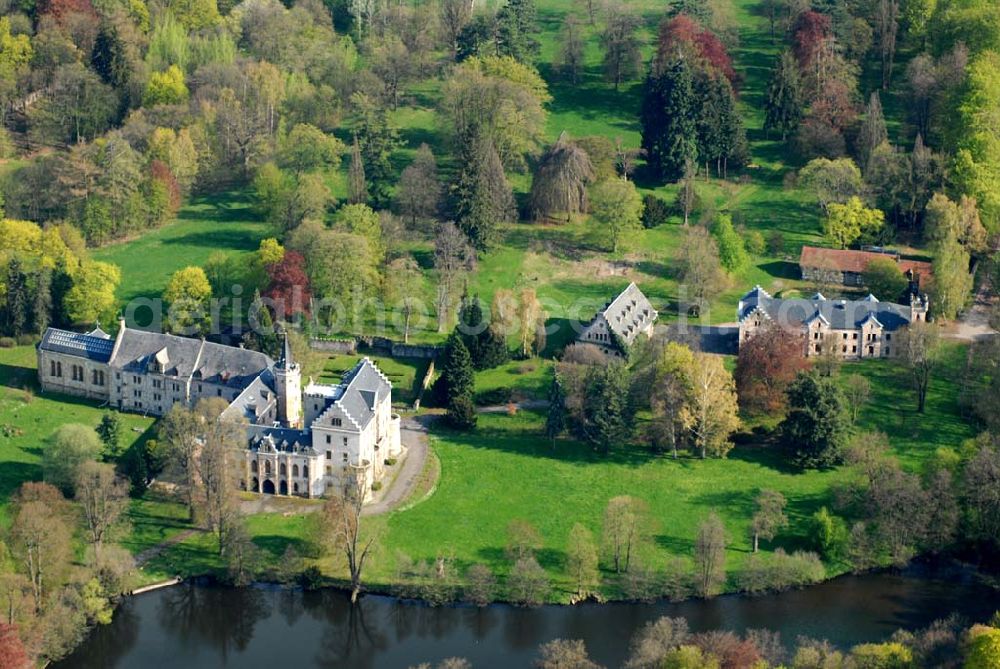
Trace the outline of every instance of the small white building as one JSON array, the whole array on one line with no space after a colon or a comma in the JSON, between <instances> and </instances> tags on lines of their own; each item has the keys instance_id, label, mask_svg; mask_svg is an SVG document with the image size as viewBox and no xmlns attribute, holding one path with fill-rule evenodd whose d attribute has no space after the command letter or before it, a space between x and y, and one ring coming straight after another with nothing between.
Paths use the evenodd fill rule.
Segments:
<instances>
[{"instance_id":1,"label":"small white building","mask_svg":"<svg viewBox=\"0 0 1000 669\"><path fill-rule=\"evenodd\" d=\"M83 334L49 328L38 345L38 372L41 389L104 401L119 410L162 416L176 404L191 406L205 397L221 397L230 403L220 418L247 423L248 440L240 473L241 487L254 493L321 497L329 487L339 485L347 473L364 477L366 491L383 476L385 460L401 455L400 420L391 410L391 383L370 359L362 358L335 386L309 382L303 389L300 366L293 360L287 338L278 362L261 353L189 338L126 328L123 321L115 339L99 329Z\"/></svg>"}]
</instances>

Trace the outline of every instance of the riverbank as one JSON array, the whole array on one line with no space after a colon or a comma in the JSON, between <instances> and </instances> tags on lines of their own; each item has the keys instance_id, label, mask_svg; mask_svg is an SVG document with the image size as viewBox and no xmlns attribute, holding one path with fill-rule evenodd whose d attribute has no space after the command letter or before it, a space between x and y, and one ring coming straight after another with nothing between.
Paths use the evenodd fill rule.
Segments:
<instances>
[{"instance_id":1,"label":"riverbank","mask_svg":"<svg viewBox=\"0 0 1000 669\"><path fill-rule=\"evenodd\" d=\"M583 604L571 607L549 606L527 610L498 604L480 608L464 605L433 607L388 597L366 595L352 608L347 593L330 589L310 592L266 585L237 589L192 582L127 599L110 625L95 630L76 652L53 669L87 668L136 669L162 664L164 649L169 648L171 666L200 669L225 665L251 669L279 666L336 666L343 669L400 668L456 656L468 659L476 669L531 667L539 645L556 638L583 639L592 659L609 668L623 665L631 637L648 622L664 616L685 618L693 632L712 630L744 631L764 627L779 633L786 644L801 635L828 639L838 648L887 639L897 628L917 630L954 611L972 622L985 622L1000 605L1000 592L987 592L963 570L941 571L918 565L903 572L842 577L810 588L761 597L727 596L679 603L627 604Z\"/></svg>"}]
</instances>

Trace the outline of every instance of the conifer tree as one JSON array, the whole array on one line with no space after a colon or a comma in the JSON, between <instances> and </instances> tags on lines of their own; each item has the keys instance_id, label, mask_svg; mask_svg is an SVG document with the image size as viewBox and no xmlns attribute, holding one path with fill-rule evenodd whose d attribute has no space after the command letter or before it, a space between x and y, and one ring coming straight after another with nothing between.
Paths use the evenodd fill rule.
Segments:
<instances>
[{"instance_id":1,"label":"conifer tree","mask_svg":"<svg viewBox=\"0 0 1000 669\"><path fill-rule=\"evenodd\" d=\"M516 210L512 189L506 178L501 161L495 147L486 134L474 130L472 140L462 144L467 147L463 152L459 177L454 189L455 194L458 225L466 235L473 247L480 251L490 250L497 242L500 234L500 225L515 220Z\"/></svg>"},{"instance_id":2,"label":"conifer tree","mask_svg":"<svg viewBox=\"0 0 1000 669\"><path fill-rule=\"evenodd\" d=\"M457 328L448 339L442 376L445 387L445 394L449 420L456 427L467 429L475 425L475 412L472 402L472 395L474 387L474 375L471 356Z\"/></svg>"},{"instance_id":3,"label":"conifer tree","mask_svg":"<svg viewBox=\"0 0 1000 669\"><path fill-rule=\"evenodd\" d=\"M782 140L795 133L804 114L804 106L802 84L797 63L791 51L785 51L776 64L769 83L765 100L765 113L764 128L766 132L773 130L779 132Z\"/></svg>"},{"instance_id":4,"label":"conifer tree","mask_svg":"<svg viewBox=\"0 0 1000 669\"><path fill-rule=\"evenodd\" d=\"M537 18L537 13L534 0L509 0L497 13L497 47L498 55L505 56L510 56L523 63L531 64L538 55L539 44L534 35L538 33Z\"/></svg>"},{"instance_id":5,"label":"conifer tree","mask_svg":"<svg viewBox=\"0 0 1000 669\"><path fill-rule=\"evenodd\" d=\"M858 163L866 173L872 154L880 145L888 141L888 134L878 91L873 91L865 110L864 119L858 136L857 143Z\"/></svg>"},{"instance_id":6,"label":"conifer tree","mask_svg":"<svg viewBox=\"0 0 1000 669\"><path fill-rule=\"evenodd\" d=\"M659 75L650 74L647 78L640 118L642 129L642 148L646 151L647 165L657 177L676 180L683 174L687 160L696 160L698 156L698 142L696 122L697 110L691 67L684 58L677 58L665 66Z\"/></svg>"},{"instance_id":7,"label":"conifer tree","mask_svg":"<svg viewBox=\"0 0 1000 669\"><path fill-rule=\"evenodd\" d=\"M30 299L26 279L20 259L14 257L9 260L7 268L5 304L0 315L0 324L5 334L15 337L24 334L28 323L28 312Z\"/></svg>"},{"instance_id":8,"label":"conifer tree","mask_svg":"<svg viewBox=\"0 0 1000 669\"><path fill-rule=\"evenodd\" d=\"M546 422L546 434L550 439L554 446L556 438L566 430L566 400L564 391L562 385L557 376L554 376L549 391L548 398L549 404Z\"/></svg>"},{"instance_id":9,"label":"conifer tree","mask_svg":"<svg viewBox=\"0 0 1000 669\"><path fill-rule=\"evenodd\" d=\"M32 321L34 331L39 334L43 334L52 321L52 271L47 268L41 268L35 275L35 285L32 308Z\"/></svg>"}]
</instances>

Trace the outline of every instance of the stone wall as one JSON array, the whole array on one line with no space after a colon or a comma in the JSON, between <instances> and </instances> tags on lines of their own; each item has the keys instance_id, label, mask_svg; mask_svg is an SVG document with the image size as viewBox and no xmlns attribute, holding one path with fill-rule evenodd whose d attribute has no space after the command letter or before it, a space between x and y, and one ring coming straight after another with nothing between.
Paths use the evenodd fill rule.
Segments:
<instances>
[{"instance_id":1,"label":"stone wall","mask_svg":"<svg viewBox=\"0 0 1000 669\"><path fill-rule=\"evenodd\" d=\"M367 350L374 354L399 358L409 358L434 359L443 353L445 347L436 345L416 344L408 344L381 337L374 337L361 336L351 339L310 339L309 344L312 349L336 354L353 355L357 354L359 350Z\"/></svg>"}]
</instances>

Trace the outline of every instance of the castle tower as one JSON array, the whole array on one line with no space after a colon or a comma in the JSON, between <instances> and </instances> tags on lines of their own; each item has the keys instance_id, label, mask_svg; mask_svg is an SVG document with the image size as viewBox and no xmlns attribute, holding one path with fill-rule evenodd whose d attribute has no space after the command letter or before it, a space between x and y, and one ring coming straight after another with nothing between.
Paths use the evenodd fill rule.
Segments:
<instances>
[{"instance_id":1,"label":"castle tower","mask_svg":"<svg viewBox=\"0 0 1000 669\"><path fill-rule=\"evenodd\" d=\"M911 292L910 297L910 322L926 321L929 307L929 300L927 295L915 292Z\"/></svg>"},{"instance_id":2,"label":"castle tower","mask_svg":"<svg viewBox=\"0 0 1000 669\"><path fill-rule=\"evenodd\" d=\"M281 356L275 365L274 369L278 406L278 418L281 423L290 427L301 427L302 413L301 367L293 361L289 341L285 333Z\"/></svg>"}]
</instances>

